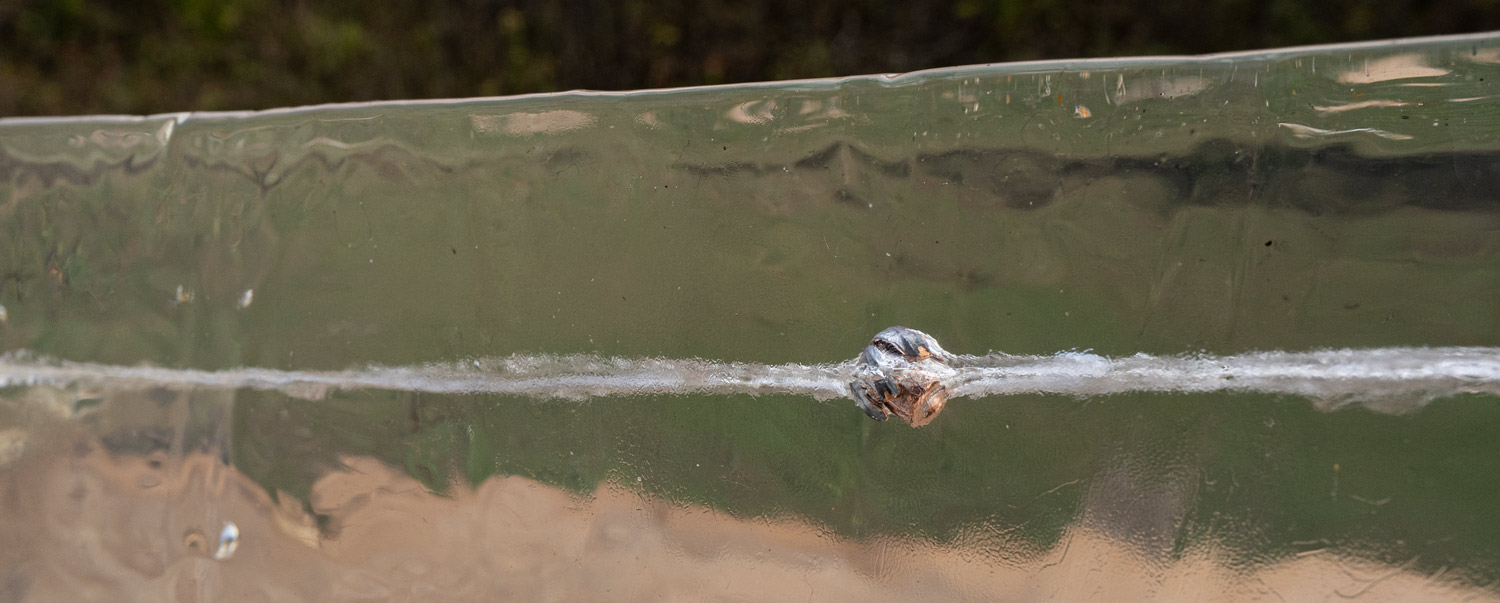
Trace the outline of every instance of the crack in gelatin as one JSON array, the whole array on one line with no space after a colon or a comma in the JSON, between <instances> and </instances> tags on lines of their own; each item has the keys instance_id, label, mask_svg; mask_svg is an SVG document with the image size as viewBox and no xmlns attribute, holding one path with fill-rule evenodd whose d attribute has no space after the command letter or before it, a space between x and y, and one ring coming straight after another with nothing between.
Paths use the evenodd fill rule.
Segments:
<instances>
[{"instance_id":1,"label":"crack in gelatin","mask_svg":"<svg viewBox=\"0 0 1500 603\"><path fill-rule=\"evenodd\" d=\"M1463 394L1500 394L1500 347L1406 347L1301 351L1259 351L1227 356L1138 354L1116 357L1072 351L1048 355L989 354L971 355L949 353L925 332L898 326L880 331L854 361L820 364L764 364L696 359L602 357L587 355L522 355L398 366L376 366L340 371L301 371L247 367L213 371L88 363L44 358L20 351L0 355L0 386L87 386L108 391L149 388L276 391L304 399L321 399L330 391L367 389L448 394L486 394L573 400L612 397L679 395L795 395L827 400L850 396L867 416L882 421L894 415L914 427L929 424L952 398L978 398L1034 394L1085 397L1141 392L1177 393L1238 392L1290 395L1310 398L1319 409L1330 410L1353 404L1391 415L1416 410L1434 399Z\"/></svg>"}]
</instances>

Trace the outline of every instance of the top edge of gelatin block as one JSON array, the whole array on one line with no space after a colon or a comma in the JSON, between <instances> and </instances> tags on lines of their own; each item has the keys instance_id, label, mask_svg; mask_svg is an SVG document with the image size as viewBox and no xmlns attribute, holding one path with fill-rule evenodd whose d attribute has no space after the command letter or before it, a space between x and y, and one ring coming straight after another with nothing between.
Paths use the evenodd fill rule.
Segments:
<instances>
[{"instance_id":1,"label":"top edge of gelatin block","mask_svg":"<svg viewBox=\"0 0 1500 603\"><path fill-rule=\"evenodd\" d=\"M1133 69L1260 65L1321 56L1344 59L1424 52L1468 52L1475 62L1500 64L1500 32L1477 33L1403 38L1238 51L1195 55L1165 55L1037 60L934 68L910 72L617 91L579 89L505 96L342 102L256 110L216 111L185 111L146 115L120 115L0 117L0 127L78 123L122 123L238 119L260 116L276 116L314 112L383 110L398 107L438 107L507 102L521 103L596 98L647 98L740 91L803 90L829 90L855 85L874 85L884 87L901 87L937 80L962 80L966 78L1064 73L1099 73Z\"/></svg>"}]
</instances>

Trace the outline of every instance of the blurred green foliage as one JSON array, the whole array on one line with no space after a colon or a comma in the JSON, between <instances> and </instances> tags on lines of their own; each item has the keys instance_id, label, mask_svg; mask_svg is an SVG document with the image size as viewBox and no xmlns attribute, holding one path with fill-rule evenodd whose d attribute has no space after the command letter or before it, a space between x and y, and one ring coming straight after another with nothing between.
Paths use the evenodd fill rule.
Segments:
<instances>
[{"instance_id":1,"label":"blurred green foliage","mask_svg":"<svg viewBox=\"0 0 1500 603\"><path fill-rule=\"evenodd\" d=\"M0 115L50 115L244 109L350 101L513 94L570 89L631 89L903 71L953 65L1045 58L1210 52L1392 37L1469 32L1500 28L1500 0L1334 0L1316 3L1287 0L1162 0L1151 2L1056 0L937 0L903 3L868 0L516 0L403 1L157 0L118 2L0 0Z\"/></svg>"}]
</instances>

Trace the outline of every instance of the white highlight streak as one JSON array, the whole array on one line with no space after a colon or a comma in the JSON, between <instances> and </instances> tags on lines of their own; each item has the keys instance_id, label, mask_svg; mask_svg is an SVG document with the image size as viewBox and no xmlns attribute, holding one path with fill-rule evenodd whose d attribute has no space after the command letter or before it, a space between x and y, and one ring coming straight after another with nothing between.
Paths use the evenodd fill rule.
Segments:
<instances>
[{"instance_id":1,"label":"white highlight streak","mask_svg":"<svg viewBox=\"0 0 1500 603\"><path fill-rule=\"evenodd\" d=\"M81 384L124 389L147 387L273 390L304 398L321 398L330 390L374 389L449 394L496 394L571 399L611 396L690 394L794 394L826 399L844 396L847 368L842 365L767 365L667 359L623 359L586 356L525 356L401 367L378 367L348 371L286 371L257 368L210 371L29 360L10 354L0 357L0 386Z\"/></svg>"},{"instance_id":2,"label":"white highlight streak","mask_svg":"<svg viewBox=\"0 0 1500 603\"><path fill-rule=\"evenodd\" d=\"M1312 398L1325 410L1356 402L1382 412L1403 412L1419 408L1432 399L1466 393L1500 394L1500 348L1395 348L1301 352L1258 352L1232 356L1161 357L1142 354L1118 359L1083 353L1064 353L1053 356L963 356L953 365L964 367L949 385L954 396L985 396L1036 393L1091 396L1136 392L1202 393L1219 391L1282 394Z\"/></svg>"},{"instance_id":3,"label":"white highlight streak","mask_svg":"<svg viewBox=\"0 0 1500 603\"><path fill-rule=\"evenodd\" d=\"M705 394L718 395L801 394L822 400L845 397L853 364L776 365L669 359L623 359L586 356L527 356L346 371L288 371L254 368L208 371L41 360L14 353L0 356L0 386L81 385L118 389L153 387L273 390L304 398L321 398L330 390L375 389L434 393L519 395L540 398L582 399L611 396ZM946 382L955 398L1031 394L1098 396L1134 392L1194 393L1217 392L1252 392L1301 396L1314 399L1325 410L1356 402L1381 412L1403 412L1417 409L1432 399L1466 393L1500 394L1500 348L1386 348L1305 352L1260 352L1230 356L1154 356L1142 354L1118 358L1071 352L1048 356L956 356L952 364L957 374Z\"/></svg>"}]
</instances>

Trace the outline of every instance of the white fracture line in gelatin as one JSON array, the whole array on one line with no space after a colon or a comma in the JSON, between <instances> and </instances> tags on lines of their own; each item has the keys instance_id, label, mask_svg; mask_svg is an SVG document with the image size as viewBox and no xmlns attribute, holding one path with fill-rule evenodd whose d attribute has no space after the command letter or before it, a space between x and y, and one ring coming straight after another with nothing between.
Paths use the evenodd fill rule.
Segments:
<instances>
[{"instance_id":1,"label":"white fracture line in gelatin","mask_svg":"<svg viewBox=\"0 0 1500 603\"><path fill-rule=\"evenodd\" d=\"M1500 394L1500 348L1399 348L1327 350L1308 352L1259 352L1228 356L1154 356L1142 354L1127 357L1109 358L1087 353L1064 353L1051 356L1016 356L958 357L959 375L948 383L952 395L973 397L1038 393L1080 396L1094 396L1136 392L1198 393L1215 392L1249 392L1303 396L1338 405L1349 402L1374 403L1396 409L1403 404L1420 404L1435 398L1467 393Z\"/></svg>"},{"instance_id":2,"label":"white fracture line in gelatin","mask_svg":"<svg viewBox=\"0 0 1500 603\"><path fill-rule=\"evenodd\" d=\"M523 356L340 371L292 371L258 368L243 368L213 371L142 366L122 366L54 360L13 353L0 356L0 386L54 385L128 389L152 387L273 390L300 397L319 398L331 390L371 389L452 394L494 394L579 400L597 397L696 394L723 395L802 395L824 400L846 396L854 363L770 365L688 359L628 359L587 356ZM1138 392L1190 393L1250 392L1310 397L1336 406L1351 402L1382 404L1392 412L1419 406L1430 399L1466 393L1500 394L1500 348L1450 347L1322 350L1310 352L1261 352L1224 356L1152 356L1106 357L1090 353L1068 352L1047 356L994 355L953 357L954 375L944 380L954 398L1039 394L1085 397Z\"/></svg>"},{"instance_id":3,"label":"white fracture line in gelatin","mask_svg":"<svg viewBox=\"0 0 1500 603\"><path fill-rule=\"evenodd\" d=\"M570 399L617 396L689 394L792 394L827 399L845 395L843 380L848 371L844 365L767 365L697 360L604 358L593 356L520 356L394 367L376 367L342 371L292 371L258 368L242 368L212 371L26 359L9 355L0 358L0 386L33 385L79 385L119 388L157 387L274 390L302 397L321 397L329 390L373 389L450 394L493 394Z\"/></svg>"}]
</instances>

